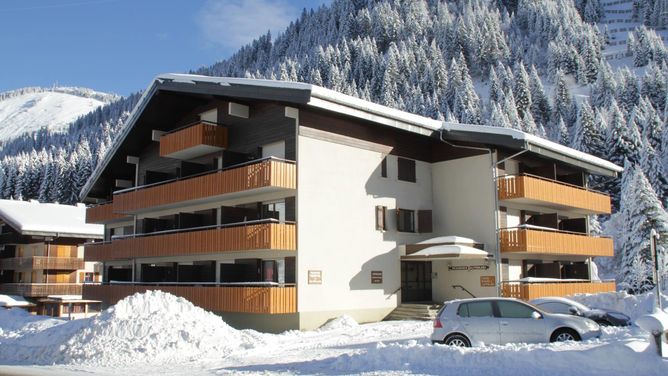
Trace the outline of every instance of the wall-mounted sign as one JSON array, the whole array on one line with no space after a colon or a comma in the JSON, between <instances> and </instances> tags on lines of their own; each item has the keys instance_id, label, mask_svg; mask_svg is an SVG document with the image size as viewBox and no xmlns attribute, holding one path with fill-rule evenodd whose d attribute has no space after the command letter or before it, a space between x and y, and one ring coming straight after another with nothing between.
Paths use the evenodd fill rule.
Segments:
<instances>
[{"instance_id":1,"label":"wall-mounted sign","mask_svg":"<svg viewBox=\"0 0 668 376\"><path fill-rule=\"evenodd\" d=\"M308 284L322 284L322 271L320 270L309 270L308 273Z\"/></svg>"},{"instance_id":2,"label":"wall-mounted sign","mask_svg":"<svg viewBox=\"0 0 668 376\"><path fill-rule=\"evenodd\" d=\"M489 265L473 265L465 266L467 265L463 266L448 266L448 270L459 271L484 270L485 270L489 269Z\"/></svg>"},{"instance_id":3,"label":"wall-mounted sign","mask_svg":"<svg viewBox=\"0 0 668 376\"><path fill-rule=\"evenodd\" d=\"M480 286L483 287L492 287L496 286L495 277L496 276L481 276L480 279Z\"/></svg>"},{"instance_id":4,"label":"wall-mounted sign","mask_svg":"<svg viewBox=\"0 0 668 376\"><path fill-rule=\"evenodd\" d=\"M381 271L371 271L371 283L374 284L382 284L383 280L383 272Z\"/></svg>"}]
</instances>

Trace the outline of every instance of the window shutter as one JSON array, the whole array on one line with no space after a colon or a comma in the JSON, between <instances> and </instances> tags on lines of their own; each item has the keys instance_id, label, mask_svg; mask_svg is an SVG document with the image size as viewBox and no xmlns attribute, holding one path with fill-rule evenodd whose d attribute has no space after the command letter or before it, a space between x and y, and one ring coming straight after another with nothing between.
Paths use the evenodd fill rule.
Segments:
<instances>
[{"instance_id":1,"label":"window shutter","mask_svg":"<svg viewBox=\"0 0 668 376\"><path fill-rule=\"evenodd\" d=\"M381 177L386 178L387 176L387 157L384 157L381 162Z\"/></svg>"},{"instance_id":2,"label":"window shutter","mask_svg":"<svg viewBox=\"0 0 668 376\"><path fill-rule=\"evenodd\" d=\"M432 219L432 210L418 210L418 233L429 233L433 232Z\"/></svg>"},{"instance_id":3,"label":"window shutter","mask_svg":"<svg viewBox=\"0 0 668 376\"><path fill-rule=\"evenodd\" d=\"M376 218L376 230L386 231L386 226L386 222L385 218L386 214L386 207L384 206L376 206L375 210Z\"/></svg>"}]
</instances>

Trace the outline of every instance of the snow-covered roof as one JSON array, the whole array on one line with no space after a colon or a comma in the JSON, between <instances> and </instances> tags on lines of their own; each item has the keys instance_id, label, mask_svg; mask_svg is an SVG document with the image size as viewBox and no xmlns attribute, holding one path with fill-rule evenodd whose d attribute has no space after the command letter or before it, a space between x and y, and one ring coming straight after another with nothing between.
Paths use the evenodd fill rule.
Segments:
<instances>
[{"instance_id":1,"label":"snow-covered roof","mask_svg":"<svg viewBox=\"0 0 668 376\"><path fill-rule=\"evenodd\" d=\"M425 260L444 259L485 259L492 256L487 252L476 248L460 245L445 245L441 244L428 247L418 251L402 257L402 259L421 259Z\"/></svg>"},{"instance_id":2,"label":"snow-covered roof","mask_svg":"<svg viewBox=\"0 0 668 376\"><path fill-rule=\"evenodd\" d=\"M466 133L471 135L478 134L494 135L507 137L518 141L523 144L523 149L544 155L549 153L551 157L561 156L569 159L573 164L580 165L584 164L598 167L600 172L606 171L614 173L619 173L623 171L623 167L618 166L608 161L594 156L524 132L519 130L508 128L480 125L462 124L443 122L442 130L447 133L452 132Z\"/></svg>"},{"instance_id":3,"label":"snow-covered roof","mask_svg":"<svg viewBox=\"0 0 668 376\"><path fill-rule=\"evenodd\" d=\"M86 209L84 205L75 206L49 203L40 203L36 201L4 200L0 200L0 219L9 225L22 235L86 238L90 239L94 238L98 239L103 237L104 229L103 225L89 224L85 222Z\"/></svg>"},{"instance_id":4,"label":"snow-covered roof","mask_svg":"<svg viewBox=\"0 0 668 376\"><path fill-rule=\"evenodd\" d=\"M34 306L34 304L26 300L23 296L9 295L0 294L0 307L25 307Z\"/></svg>"},{"instance_id":5,"label":"snow-covered roof","mask_svg":"<svg viewBox=\"0 0 668 376\"><path fill-rule=\"evenodd\" d=\"M126 121L126 125L114 141L104 160L99 163L81 192L80 198L84 199L127 137L150 100L157 90L172 90L213 95L236 95L242 98L271 99L336 112L395 128L431 137L435 132L441 131L446 133L454 131L467 134L471 139L466 141L474 141L474 134L496 135L492 140L488 138L486 143L494 144L501 136L519 141L514 146L551 157L579 166L596 173L613 176L622 171L622 168L604 160L514 129L476 125L448 123L384 106L318 86L305 83L258 79L200 76L202 75L168 73L159 75L153 80Z\"/></svg>"},{"instance_id":6,"label":"snow-covered roof","mask_svg":"<svg viewBox=\"0 0 668 376\"><path fill-rule=\"evenodd\" d=\"M479 243L474 240L469 238L457 236L440 236L421 241L416 244L474 244Z\"/></svg>"}]
</instances>

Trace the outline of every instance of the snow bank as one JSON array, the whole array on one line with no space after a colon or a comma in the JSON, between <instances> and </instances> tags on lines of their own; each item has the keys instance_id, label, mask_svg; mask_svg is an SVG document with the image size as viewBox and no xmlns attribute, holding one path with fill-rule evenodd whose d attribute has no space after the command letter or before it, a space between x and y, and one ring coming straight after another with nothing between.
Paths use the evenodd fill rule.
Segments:
<instances>
[{"instance_id":1,"label":"snow bank","mask_svg":"<svg viewBox=\"0 0 668 376\"><path fill-rule=\"evenodd\" d=\"M627 314L634 321L639 317L643 315L652 313L656 297L654 293L648 293L637 295L633 295L623 292L614 292L594 294L577 294L568 298L584 304L592 308L605 308L621 312ZM668 298L662 294L662 303L664 308L668 307Z\"/></svg>"},{"instance_id":2,"label":"snow bank","mask_svg":"<svg viewBox=\"0 0 668 376\"><path fill-rule=\"evenodd\" d=\"M0 345L0 358L6 362L36 364L82 364L108 366L138 363L171 363L189 361L208 355L225 356L236 350L249 348L259 341L252 333L237 330L229 326L219 317L194 305L186 300L160 291L151 291L127 297L95 318L67 322L27 336L20 337L13 341L3 341Z\"/></svg>"},{"instance_id":3,"label":"snow bank","mask_svg":"<svg viewBox=\"0 0 668 376\"><path fill-rule=\"evenodd\" d=\"M343 315L327 322L317 329L320 331L336 330L354 328L359 326L356 320L351 317L347 315Z\"/></svg>"}]
</instances>

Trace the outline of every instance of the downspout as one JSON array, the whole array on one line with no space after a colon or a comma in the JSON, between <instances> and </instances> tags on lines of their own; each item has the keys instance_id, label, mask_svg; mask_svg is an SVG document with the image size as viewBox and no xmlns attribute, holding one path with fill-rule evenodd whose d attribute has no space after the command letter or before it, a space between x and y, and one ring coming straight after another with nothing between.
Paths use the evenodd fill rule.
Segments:
<instances>
[{"instance_id":1,"label":"downspout","mask_svg":"<svg viewBox=\"0 0 668 376\"><path fill-rule=\"evenodd\" d=\"M493 149L491 148L457 145L445 140L443 136L443 129L440 129L439 134L440 141L452 147L473 150L483 151L489 153L490 159L490 164L492 172L492 176L494 208L494 227L496 246L494 257L495 257L495 276L496 280L497 296L501 296L501 261L500 248L499 225L499 209L497 175L497 166L506 161L522 154L528 151L527 148L521 151L499 161L495 161L494 156Z\"/></svg>"}]
</instances>

